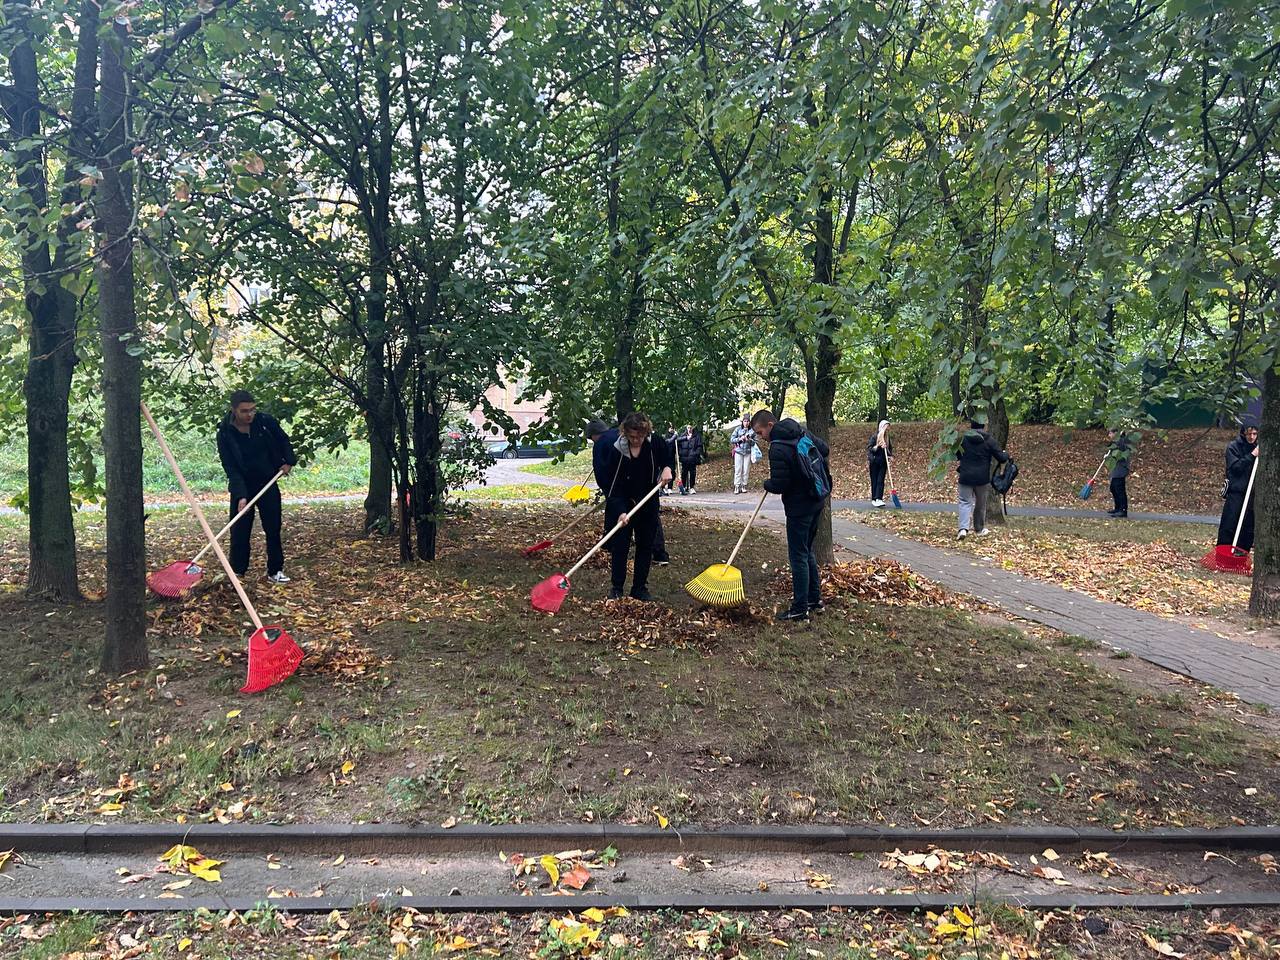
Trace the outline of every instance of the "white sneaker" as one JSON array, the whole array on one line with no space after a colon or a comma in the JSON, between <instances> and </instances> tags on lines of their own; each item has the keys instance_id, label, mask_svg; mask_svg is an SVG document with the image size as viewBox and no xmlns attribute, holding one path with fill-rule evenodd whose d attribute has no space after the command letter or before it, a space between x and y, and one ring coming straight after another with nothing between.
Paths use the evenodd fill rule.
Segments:
<instances>
[{"instance_id":1,"label":"white sneaker","mask_svg":"<svg viewBox=\"0 0 1280 960\"><path fill-rule=\"evenodd\" d=\"M958 531L957 538L959 540L963 540L968 536L969 532L967 529L961 529Z\"/></svg>"},{"instance_id":2,"label":"white sneaker","mask_svg":"<svg viewBox=\"0 0 1280 960\"><path fill-rule=\"evenodd\" d=\"M885 506L885 501L877 499L873 499L871 504L875 507L879 508Z\"/></svg>"},{"instance_id":3,"label":"white sneaker","mask_svg":"<svg viewBox=\"0 0 1280 960\"><path fill-rule=\"evenodd\" d=\"M984 527L982 530L978 531L976 535L979 537L985 537L989 535L990 531Z\"/></svg>"},{"instance_id":4,"label":"white sneaker","mask_svg":"<svg viewBox=\"0 0 1280 960\"><path fill-rule=\"evenodd\" d=\"M267 577L267 581L277 584L285 584L291 582L291 578L284 574L281 570Z\"/></svg>"},{"instance_id":5,"label":"white sneaker","mask_svg":"<svg viewBox=\"0 0 1280 960\"><path fill-rule=\"evenodd\" d=\"M696 488L692 487L689 488L689 493L690 495L694 495L697 493Z\"/></svg>"}]
</instances>

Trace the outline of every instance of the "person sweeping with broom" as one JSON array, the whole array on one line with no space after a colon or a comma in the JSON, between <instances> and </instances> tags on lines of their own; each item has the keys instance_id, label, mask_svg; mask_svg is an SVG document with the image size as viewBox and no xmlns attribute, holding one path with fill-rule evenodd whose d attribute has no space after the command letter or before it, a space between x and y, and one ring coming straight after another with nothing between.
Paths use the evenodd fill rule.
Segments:
<instances>
[{"instance_id":1,"label":"person sweeping with broom","mask_svg":"<svg viewBox=\"0 0 1280 960\"><path fill-rule=\"evenodd\" d=\"M1224 502L1217 538L1218 546L1229 546L1245 555L1251 550L1254 540L1254 499L1249 483L1258 454L1259 423L1251 418L1245 420L1237 436L1227 447L1225 453L1225 477Z\"/></svg>"},{"instance_id":2,"label":"person sweeping with broom","mask_svg":"<svg viewBox=\"0 0 1280 960\"><path fill-rule=\"evenodd\" d=\"M674 461L671 448L662 438L653 435L653 423L646 415L634 412L624 418L618 430L602 433L594 442L593 463L597 485L605 494L605 531L621 522L624 528L608 542L611 557L611 587L608 594L608 600L622 599L625 583L633 532L636 545L631 597L642 602L653 601L647 582L652 561L659 516L657 498L650 499L637 509L633 510L656 485L671 480Z\"/></svg>"},{"instance_id":3,"label":"person sweeping with broom","mask_svg":"<svg viewBox=\"0 0 1280 960\"><path fill-rule=\"evenodd\" d=\"M879 508L885 506L885 480L893 454L892 443L888 435L889 420L881 420L876 433L872 435L867 445L868 468L870 476L872 505Z\"/></svg>"}]
</instances>

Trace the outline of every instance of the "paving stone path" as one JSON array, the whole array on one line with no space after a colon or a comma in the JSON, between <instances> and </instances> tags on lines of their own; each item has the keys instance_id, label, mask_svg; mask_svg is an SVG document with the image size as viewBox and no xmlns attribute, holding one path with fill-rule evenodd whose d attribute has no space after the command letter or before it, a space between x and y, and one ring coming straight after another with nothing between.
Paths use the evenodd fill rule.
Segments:
<instances>
[{"instance_id":1,"label":"paving stone path","mask_svg":"<svg viewBox=\"0 0 1280 960\"><path fill-rule=\"evenodd\" d=\"M979 596L1020 617L1130 653L1153 664L1237 695L1246 701L1280 709L1280 652L1226 639L1208 631L1186 626L1160 617L996 568L960 550L944 549L902 538L892 533L844 518L833 518L833 537L838 545L864 556L891 556L926 577L959 592ZM681 501L680 507L742 510L746 506L740 501L700 496L697 503ZM783 513L776 505L763 514L780 521Z\"/></svg>"}]
</instances>

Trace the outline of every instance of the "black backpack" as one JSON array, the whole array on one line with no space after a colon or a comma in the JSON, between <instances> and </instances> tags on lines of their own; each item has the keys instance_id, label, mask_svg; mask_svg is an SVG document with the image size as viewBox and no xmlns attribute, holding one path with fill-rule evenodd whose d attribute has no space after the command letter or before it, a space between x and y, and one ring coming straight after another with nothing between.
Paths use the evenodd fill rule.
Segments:
<instances>
[{"instance_id":1,"label":"black backpack","mask_svg":"<svg viewBox=\"0 0 1280 960\"><path fill-rule=\"evenodd\" d=\"M991 480L991 487L1003 496L1007 495L1019 473L1019 467L1013 459L1009 459L994 475Z\"/></svg>"}]
</instances>

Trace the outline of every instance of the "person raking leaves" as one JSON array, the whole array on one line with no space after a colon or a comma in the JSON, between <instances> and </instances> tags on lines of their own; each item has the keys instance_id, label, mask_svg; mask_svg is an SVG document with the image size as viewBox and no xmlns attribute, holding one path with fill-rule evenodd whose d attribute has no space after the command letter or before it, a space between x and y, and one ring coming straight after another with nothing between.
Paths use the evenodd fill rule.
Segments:
<instances>
[{"instance_id":1,"label":"person raking leaves","mask_svg":"<svg viewBox=\"0 0 1280 960\"><path fill-rule=\"evenodd\" d=\"M1217 547L1201 561L1211 569L1237 573L1252 573L1250 552L1254 543L1254 483L1259 452L1259 425L1257 420L1249 418L1243 422L1238 435L1227 447L1225 453L1225 473L1222 494L1224 501L1217 537Z\"/></svg>"},{"instance_id":2,"label":"person raking leaves","mask_svg":"<svg viewBox=\"0 0 1280 960\"><path fill-rule=\"evenodd\" d=\"M596 441L593 456L596 484L605 494L605 531L622 522L623 529L609 541L608 548L611 555L611 586L607 599L616 600L623 596L631 543L634 532L635 552L631 598L645 602L654 600L648 589L648 577L652 562L659 517L658 501L655 497L635 508L657 484L667 482L672 478L674 461L671 446L661 438L654 435L652 422L645 414L632 412L623 419L617 437L610 444L608 431Z\"/></svg>"},{"instance_id":3,"label":"person raking leaves","mask_svg":"<svg viewBox=\"0 0 1280 960\"><path fill-rule=\"evenodd\" d=\"M216 438L220 460L227 476L230 496L230 516L235 517L259 491L271 483L278 471L287 476L297 461L289 439L275 418L257 410L255 398L245 389L231 393L229 411L218 427ZM282 500L279 485L272 485L232 528L230 562L236 574L242 578L248 569L251 553L251 536L255 511L259 515L266 540L267 554L267 580L277 584L289 583L291 579L283 573L284 559L282 536Z\"/></svg>"},{"instance_id":4,"label":"person raking leaves","mask_svg":"<svg viewBox=\"0 0 1280 960\"><path fill-rule=\"evenodd\" d=\"M820 575L813 547L820 517L832 490L828 446L790 418L779 421L767 408L753 414L751 426L761 441L769 442L768 457L770 475L763 483L765 491L781 495L786 521L785 525L793 592L791 606L775 616L778 621L808 620L811 613L823 610L820 589Z\"/></svg>"}]
</instances>

